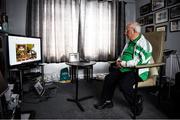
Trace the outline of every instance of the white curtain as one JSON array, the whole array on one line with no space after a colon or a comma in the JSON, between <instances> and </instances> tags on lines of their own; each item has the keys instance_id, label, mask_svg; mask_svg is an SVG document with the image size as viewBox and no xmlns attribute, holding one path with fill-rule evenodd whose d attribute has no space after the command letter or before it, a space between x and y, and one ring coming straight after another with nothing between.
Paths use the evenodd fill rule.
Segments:
<instances>
[{"instance_id":1,"label":"white curtain","mask_svg":"<svg viewBox=\"0 0 180 120\"><path fill-rule=\"evenodd\" d=\"M113 59L115 56L116 22L116 8L117 10L116 1L112 2L95 0L28 0L28 10L27 27L27 31L28 35L37 36L42 37L43 43L43 54L46 62L59 62L68 60L69 53L80 52L80 56L83 57L88 58L92 60L104 60Z\"/></svg>"},{"instance_id":2,"label":"white curtain","mask_svg":"<svg viewBox=\"0 0 180 120\"><path fill-rule=\"evenodd\" d=\"M88 58L94 60L106 60L111 59L115 57L115 45L116 21L116 6L114 6L113 2L105 1L94 0L88 1L82 0L81 4L81 8L80 13L81 11L81 30L84 32L81 32L82 37L81 37L79 46L80 50L79 50L83 57Z\"/></svg>"},{"instance_id":3,"label":"white curtain","mask_svg":"<svg viewBox=\"0 0 180 120\"><path fill-rule=\"evenodd\" d=\"M30 6L31 10L29 13L31 17L30 16L30 21L31 25L30 26L31 30L29 30L30 34L34 36L38 36L42 37L43 42L43 53L45 60L45 62L55 62L66 61L68 57L69 53L79 52L77 50L78 39L79 11L79 2L76 0L30 0L29 3L29 8Z\"/></svg>"}]
</instances>

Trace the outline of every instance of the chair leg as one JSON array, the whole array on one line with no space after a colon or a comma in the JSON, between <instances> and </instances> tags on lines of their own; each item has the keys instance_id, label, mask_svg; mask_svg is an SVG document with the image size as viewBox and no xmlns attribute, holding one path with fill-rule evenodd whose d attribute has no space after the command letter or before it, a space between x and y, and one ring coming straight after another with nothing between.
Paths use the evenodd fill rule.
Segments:
<instances>
[{"instance_id":1,"label":"chair leg","mask_svg":"<svg viewBox=\"0 0 180 120\"><path fill-rule=\"evenodd\" d=\"M162 84L162 80L163 70L163 66L161 66L160 69L159 79L158 90L158 105L161 106L161 96Z\"/></svg>"}]
</instances>

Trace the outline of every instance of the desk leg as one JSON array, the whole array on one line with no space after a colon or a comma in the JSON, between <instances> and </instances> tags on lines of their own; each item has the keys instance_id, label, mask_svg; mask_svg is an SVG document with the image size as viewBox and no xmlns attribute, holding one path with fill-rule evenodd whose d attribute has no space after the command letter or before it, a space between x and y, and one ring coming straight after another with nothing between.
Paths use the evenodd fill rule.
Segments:
<instances>
[{"instance_id":1,"label":"desk leg","mask_svg":"<svg viewBox=\"0 0 180 120\"><path fill-rule=\"evenodd\" d=\"M93 77L93 66L89 66L87 69L86 73L87 77L87 81L90 81Z\"/></svg>"},{"instance_id":2,"label":"desk leg","mask_svg":"<svg viewBox=\"0 0 180 120\"><path fill-rule=\"evenodd\" d=\"M78 77L78 71L76 67L72 66L72 70L73 82L77 82L76 81Z\"/></svg>"},{"instance_id":3,"label":"desk leg","mask_svg":"<svg viewBox=\"0 0 180 120\"><path fill-rule=\"evenodd\" d=\"M79 86L78 77L78 67L76 67L75 71L76 77L75 75L76 79L75 82L76 84L75 88L76 86L76 92L75 99L69 99L68 97L67 101L76 103L77 105L80 109L80 110L84 112L84 109L80 103L80 101L82 101L93 97L94 96L90 96L84 97L79 99L78 96L78 90Z\"/></svg>"},{"instance_id":4,"label":"desk leg","mask_svg":"<svg viewBox=\"0 0 180 120\"><path fill-rule=\"evenodd\" d=\"M90 78L91 79L93 79L93 66L90 66L89 72Z\"/></svg>"},{"instance_id":5,"label":"desk leg","mask_svg":"<svg viewBox=\"0 0 180 120\"><path fill-rule=\"evenodd\" d=\"M78 83L79 85L78 80L78 67L74 68L75 67L72 67L73 75L72 73L73 79L74 81L74 71L75 73L76 81L75 79L76 85L76 94L75 99L67 99L67 101L74 102L75 102L80 109L81 111L85 111L84 110L80 103L79 104L78 93L78 87L79 87Z\"/></svg>"},{"instance_id":6,"label":"desk leg","mask_svg":"<svg viewBox=\"0 0 180 120\"><path fill-rule=\"evenodd\" d=\"M20 70L19 75L20 73L20 82L19 80L20 84L20 100L24 99L23 98L23 70Z\"/></svg>"},{"instance_id":7,"label":"desk leg","mask_svg":"<svg viewBox=\"0 0 180 120\"><path fill-rule=\"evenodd\" d=\"M87 79L85 80L89 81L89 68L87 67L88 68L84 68L84 79Z\"/></svg>"},{"instance_id":8,"label":"desk leg","mask_svg":"<svg viewBox=\"0 0 180 120\"><path fill-rule=\"evenodd\" d=\"M73 83L75 80L76 74L75 76L76 72L76 68L73 66L71 66L70 69L71 80L73 80L71 82Z\"/></svg>"},{"instance_id":9,"label":"desk leg","mask_svg":"<svg viewBox=\"0 0 180 120\"><path fill-rule=\"evenodd\" d=\"M73 71L71 66L70 69L71 82L73 82Z\"/></svg>"}]
</instances>

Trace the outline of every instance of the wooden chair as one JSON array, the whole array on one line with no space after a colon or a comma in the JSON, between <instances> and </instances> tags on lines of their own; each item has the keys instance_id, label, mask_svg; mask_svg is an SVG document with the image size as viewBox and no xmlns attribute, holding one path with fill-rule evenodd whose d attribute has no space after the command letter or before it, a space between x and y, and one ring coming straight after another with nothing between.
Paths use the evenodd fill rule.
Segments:
<instances>
[{"instance_id":1,"label":"wooden chair","mask_svg":"<svg viewBox=\"0 0 180 120\"><path fill-rule=\"evenodd\" d=\"M147 87L158 86L158 89L161 84L162 76L162 67L166 64L162 62L163 58L164 43L165 39L165 32L149 32L144 34L145 38L151 43L153 50L153 54L152 52L153 59L151 60L151 64L145 65L141 65L135 66L136 72L138 72L138 69L145 68L150 68L150 75L148 80L142 82L138 82L138 79L137 82L135 83L134 90L135 88L135 93L134 106L136 101L137 97L138 88ZM136 107L134 107L135 111L134 109L133 118L135 119L136 117L136 113L135 115L136 109ZM158 82L157 79L158 75L159 77ZM161 97L158 94L159 98Z\"/></svg>"}]
</instances>

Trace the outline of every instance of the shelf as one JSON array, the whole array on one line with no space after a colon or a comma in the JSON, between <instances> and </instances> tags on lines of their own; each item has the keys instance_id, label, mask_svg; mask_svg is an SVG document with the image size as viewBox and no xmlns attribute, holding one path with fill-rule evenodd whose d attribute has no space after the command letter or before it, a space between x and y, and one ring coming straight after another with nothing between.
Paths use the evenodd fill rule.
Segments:
<instances>
[{"instance_id":1,"label":"shelf","mask_svg":"<svg viewBox=\"0 0 180 120\"><path fill-rule=\"evenodd\" d=\"M26 73L23 75L25 79L29 79L27 80L32 79L42 76L42 73L40 72L29 72L31 73Z\"/></svg>"}]
</instances>

